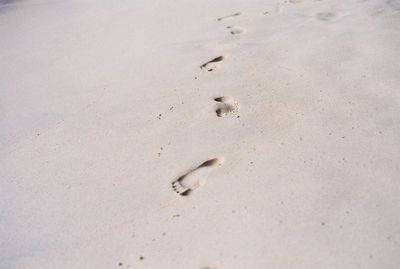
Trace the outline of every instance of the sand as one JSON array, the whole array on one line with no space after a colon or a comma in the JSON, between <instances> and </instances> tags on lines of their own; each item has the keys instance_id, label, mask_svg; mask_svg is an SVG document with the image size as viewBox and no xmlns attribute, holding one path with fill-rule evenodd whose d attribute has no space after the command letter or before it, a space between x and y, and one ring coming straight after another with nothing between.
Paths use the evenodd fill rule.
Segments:
<instances>
[{"instance_id":1,"label":"sand","mask_svg":"<svg viewBox=\"0 0 400 269\"><path fill-rule=\"evenodd\" d=\"M157 0L120 1L90 0L76 1L23 0L0 2L0 269L141 268L213 269L272 268L399 268L400 257L400 0L395 0L302 0L276 1L246 0L163 1Z\"/></svg>"}]
</instances>

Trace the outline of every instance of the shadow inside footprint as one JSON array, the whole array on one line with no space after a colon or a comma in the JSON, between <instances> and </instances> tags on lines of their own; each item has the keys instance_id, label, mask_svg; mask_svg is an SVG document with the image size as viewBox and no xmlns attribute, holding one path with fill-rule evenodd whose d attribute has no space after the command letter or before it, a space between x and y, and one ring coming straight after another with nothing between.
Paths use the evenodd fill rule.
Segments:
<instances>
[{"instance_id":1,"label":"shadow inside footprint","mask_svg":"<svg viewBox=\"0 0 400 269\"><path fill-rule=\"evenodd\" d=\"M214 158L206 161L201 164L195 168L191 170L174 181L172 183L172 187L174 191L178 194L182 196L188 196L192 191L205 184L205 181L210 168L222 164L222 159L218 158Z\"/></svg>"},{"instance_id":2,"label":"shadow inside footprint","mask_svg":"<svg viewBox=\"0 0 400 269\"><path fill-rule=\"evenodd\" d=\"M232 26L227 26L226 28L230 30L230 34L235 35L240 34L244 32L244 29L240 27Z\"/></svg>"},{"instance_id":3,"label":"shadow inside footprint","mask_svg":"<svg viewBox=\"0 0 400 269\"><path fill-rule=\"evenodd\" d=\"M211 71L214 69L210 68L212 69L209 69L208 68L210 64L222 61L224 58L223 56L219 56L205 63L200 66L200 69L207 69L209 70L207 71Z\"/></svg>"},{"instance_id":4,"label":"shadow inside footprint","mask_svg":"<svg viewBox=\"0 0 400 269\"><path fill-rule=\"evenodd\" d=\"M217 165L221 163L221 160L217 158L213 158L215 159L211 159L204 162L196 168L198 169L204 167L211 167Z\"/></svg>"},{"instance_id":5,"label":"shadow inside footprint","mask_svg":"<svg viewBox=\"0 0 400 269\"><path fill-rule=\"evenodd\" d=\"M223 96L215 98L214 97L214 101L219 102L228 102L232 100L234 100L229 97Z\"/></svg>"},{"instance_id":6,"label":"shadow inside footprint","mask_svg":"<svg viewBox=\"0 0 400 269\"><path fill-rule=\"evenodd\" d=\"M241 15L241 13L239 12L237 13L236 13L224 16L217 19L219 21L220 21L233 17Z\"/></svg>"}]
</instances>

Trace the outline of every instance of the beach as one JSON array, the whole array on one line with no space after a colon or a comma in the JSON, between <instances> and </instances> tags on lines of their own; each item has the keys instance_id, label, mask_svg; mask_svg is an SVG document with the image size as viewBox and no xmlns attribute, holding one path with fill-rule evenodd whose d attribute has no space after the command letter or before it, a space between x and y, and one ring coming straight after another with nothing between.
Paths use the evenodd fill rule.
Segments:
<instances>
[{"instance_id":1,"label":"beach","mask_svg":"<svg viewBox=\"0 0 400 269\"><path fill-rule=\"evenodd\" d=\"M245 0L163 1L21 0L0 2L0 269L169 268L184 269L287 268L374 268L397 269L400 260L400 0L297 0L277 1Z\"/></svg>"}]
</instances>

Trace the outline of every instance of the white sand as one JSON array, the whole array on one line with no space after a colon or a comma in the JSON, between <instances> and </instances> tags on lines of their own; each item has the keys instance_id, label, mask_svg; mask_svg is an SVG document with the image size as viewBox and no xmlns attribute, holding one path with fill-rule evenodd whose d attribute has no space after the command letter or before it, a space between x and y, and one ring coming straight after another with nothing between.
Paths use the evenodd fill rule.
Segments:
<instances>
[{"instance_id":1,"label":"white sand","mask_svg":"<svg viewBox=\"0 0 400 269\"><path fill-rule=\"evenodd\" d=\"M400 252L400 0L301 1L221 0L60 1L39 0L35 1L0 1L0 268L48 269L95 268L215 268L219 269L310 268L399 268ZM179 196L170 183L211 158L218 158L222 163L200 168L188 174L181 184L193 189L189 196ZM227 105L212 99L222 96L229 97L236 110L217 117L216 110ZM224 56L223 60L199 69L200 65L218 56Z\"/></svg>"}]
</instances>

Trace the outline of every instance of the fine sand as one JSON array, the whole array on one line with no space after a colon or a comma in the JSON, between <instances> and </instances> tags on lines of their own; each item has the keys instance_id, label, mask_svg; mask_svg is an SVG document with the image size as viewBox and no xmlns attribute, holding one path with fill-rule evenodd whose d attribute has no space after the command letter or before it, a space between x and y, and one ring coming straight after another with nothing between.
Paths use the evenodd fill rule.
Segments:
<instances>
[{"instance_id":1,"label":"fine sand","mask_svg":"<svg viewBox=\"0 0 400 269\"><path fill-rule=\"evenodd\" d=\"M121 0L117 1L101 0L1 0L0 9L0 269L126 269L130 268L213 269L340 269L361 268L398 269L400 262L400 0L184 0Z\"/></svg>"}]
</instances>

